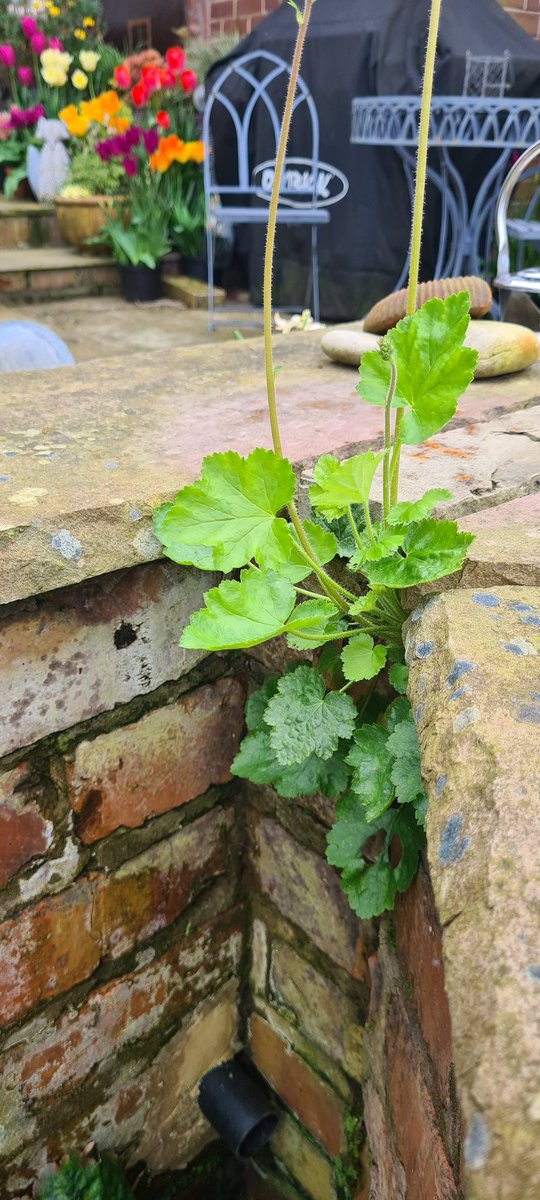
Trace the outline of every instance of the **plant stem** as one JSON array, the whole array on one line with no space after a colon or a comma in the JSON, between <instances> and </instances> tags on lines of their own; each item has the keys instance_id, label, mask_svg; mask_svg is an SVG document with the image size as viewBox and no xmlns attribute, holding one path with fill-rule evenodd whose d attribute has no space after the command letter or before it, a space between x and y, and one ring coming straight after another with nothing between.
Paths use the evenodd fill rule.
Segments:
<instances>
[{"instance_id":1,"label":"plant stem","mask_svg":"<svg viewBox=\"0 0 540 1200\"><path fill-rule=\"evenodd\" d=\"M414 202L413 209L407 303L407 315L412 316L416 309L418 287L425 201L429 139L429 131L437 44L442 4L442 0L431 0L431 5L424 73L418 144ZM394 436L394 448L391 467L391 496L392 504L397 503L399 487L400 449L400 431L403 418L403 410L399 408L396 417Z\"/></svg>"},{"instance_id":2,"label":"plant stem","mask_svg":"<svg viewBox=\"0 0 540 1200\"><path fill-rule=\"evenodd\" d=\"M272 344L272 286L278 206L282 175L289 136L300 66L313 0L305 0L303 16L298 32L290 74L284 113L277 152L273 184L269 208L264 270L263 296L264 314L264 349L267 393L269 414L273 445L276 455L283 457L277 412L274 366Z\"/></svg>"},{"instance_id":3,"label":"plant stem","mask_svg":"<svg viewBox=\"0 0 540 1200\"><path fill-rule=\"evenodd\" d=\"M391 419L393 402L397 384L397 370L394 358L390 356L390 369L391 373L389 387L385 405L385 427L384 438L385 454L383 462L383 520L386 521L391 505L391 468L390 457L392 446Z\"/></svg>"},{"instance_id":4,"label":"plant stem","mask_svg":"<svg viewBox=\"0 0 540 1200\"><path fill-rule=\"evenodd\" d=\"M348 506L347 513L349 522L353 535L356 546L362 551L364 548L362 544L361 538L354 519L351 506Z\"/></svg>"},{"instance_id":5,"label":"plant stem","mask_svg":"<svg viewBox=\"0 0 540 1200\"><path fill-rule=\"evenodd\" d=\"M372 525L369 507L369 503L365 502L363 506L366 529L371 546L375 546L376 542Z\"/></svg>"}]
</instances>

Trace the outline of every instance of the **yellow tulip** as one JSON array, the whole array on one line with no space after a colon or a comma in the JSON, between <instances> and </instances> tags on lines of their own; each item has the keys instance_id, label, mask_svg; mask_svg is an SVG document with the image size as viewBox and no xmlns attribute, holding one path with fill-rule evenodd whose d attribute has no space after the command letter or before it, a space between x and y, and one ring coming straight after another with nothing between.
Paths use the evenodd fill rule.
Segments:
<instances>
[{"instance_id":1,"label":"yellow tulip","mask_svg":"<svg viewBox=\"0 0 540 1200\"><path fill-rule=\"evenodd\" d=\"M75 29L74 32L74 37L83 42L86 38L86 34L84 30L82 29Z\"/></svg>"},{"instance_id":2,"label":"yellow tulip","mask_svg":"<svg viewBox=\"0 0 540 1200\"><path fill-rule=\"evenodd\" d=\"M82 70L78 69L74 71L71 77L71 81L76 89L82 91L88 86L88 76Z\"/></svg>"},{"instance_id":3,"label":"yellow tulip","mask_svg":"<svg viewBox=\"0 0 540 1200\"><path fill-rule=\"evenodd\" d=\"M42 68L41 74L46 84L52 87L61 87L65 85L67 81L67 72L62 65L62 64L58 63L50 66Z\"/></svg>"},{"instance_id":4,"label":"yellow tulip","mask_svg":"<svg viewBox=\"0 0 540 1200\"><path fill-rule=\"evenodd\" d=\"M48 6L48 12L51 17L56 17L60 15L60 10L57 6L53 5L49 5L51 6Z\"/></svg>"},{"instance_id":5,"label":"yellow tulip","mask_svg":"<svg viewBox=\"0 0 540 1200\"><path fill-rule=\"evenodd\" d=\"M94 19L90 17L86 17L83 21L83 26L87 28L93 28L95 25L95 21Z\"/></svg>"},{"instance_id":6,"label":"yellow tulip","mask_svg":"<svg viewBox=\"0 0 540 1200\"><path fill-rule=\"evenodd\" d=\"M93 73L96 69L98 65L100 57L99 54L94 51L87 50L81 52L79 57L81 65L85 72L89 73Z\"/></svg>"}]
</instances>

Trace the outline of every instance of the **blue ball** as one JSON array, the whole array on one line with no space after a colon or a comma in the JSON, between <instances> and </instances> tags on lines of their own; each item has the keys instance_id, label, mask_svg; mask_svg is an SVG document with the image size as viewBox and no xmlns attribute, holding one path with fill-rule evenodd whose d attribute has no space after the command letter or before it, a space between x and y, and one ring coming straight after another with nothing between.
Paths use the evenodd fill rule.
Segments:
<instances>
[{"instance_id":1,"label":"blue ball","mask_svg":"<svg viewBox=\"0 0 540 1200\"><path fill-rule=\"evenodd\" d=\"M46 327L32 321L15 320L0 322L0 372L11 372L48 369L74 364L75 360L69 349L60 337Z\"/></svg>"}]
</instances>

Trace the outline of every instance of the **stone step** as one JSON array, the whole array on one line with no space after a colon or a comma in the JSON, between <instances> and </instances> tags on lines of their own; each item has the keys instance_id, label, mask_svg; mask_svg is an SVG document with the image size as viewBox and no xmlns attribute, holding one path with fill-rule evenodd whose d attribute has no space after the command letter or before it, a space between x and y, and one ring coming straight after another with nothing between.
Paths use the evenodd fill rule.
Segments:
<instances>
[{"instance_id":1,"label":"stone step","mask_svg":"<svg viewBox=\"0 0 540 1200\"><path fill-rule=\"evenodd\" d=\"M36 248L50 245L57 246L63 245L58 225L54 206L30 201L9 201L0 199L0 250L20 248Z\"/></svg>"},{"instance_id":2,"label":"stone step","mask_svg":"<svg viewBox=\"0 0 540 1200\"><path fill-rule=\"evenodd\" d=\"M30 303L44 300L105 294L118 291L120 287L120 274L117 266L109 259L103 256L80 254L67 248L44 247L37 249L16 249L0 250L0 297L12 303Z\"/></svg>"}]
</instances>

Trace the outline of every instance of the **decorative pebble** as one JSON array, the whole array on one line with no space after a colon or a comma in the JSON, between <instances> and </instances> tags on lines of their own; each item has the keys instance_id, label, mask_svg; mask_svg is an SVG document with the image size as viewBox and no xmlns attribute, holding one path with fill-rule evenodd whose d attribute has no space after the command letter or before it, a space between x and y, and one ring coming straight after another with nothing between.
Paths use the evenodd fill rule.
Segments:
<instances>
[{"instance_id":1,"label":"decorative pebble","mask_svg":"<svg viewBox=\"0 0 540 1200\"><path fill-rule=\"evenodd\" d=\"M355 367L359 366L362 355L368 351L377 350L380 341L375 335L363 332L359 324L355 322L354 327L331 329L324 334L321 340L321 346L325 354L334 361Z\"/></svg>"},{"instance_id":2,"label":"decorative pebble","mask_svg":"<svg viewBox=\"0 0 540 1200\"><path fill-rule=\"evenodd\" d=\"M465 344L478 352L478 360L474 378L486 378L515 373L535 364L540 354L540 346L535 333L525 327L513 323L473 320L469 326ZM321 339L321 346L325 354L334 361L358 368L364 353L378 348L378 339L375 335L365 332L358 321L347 325L328 330Z\"/></svg>"}]
</instances>

